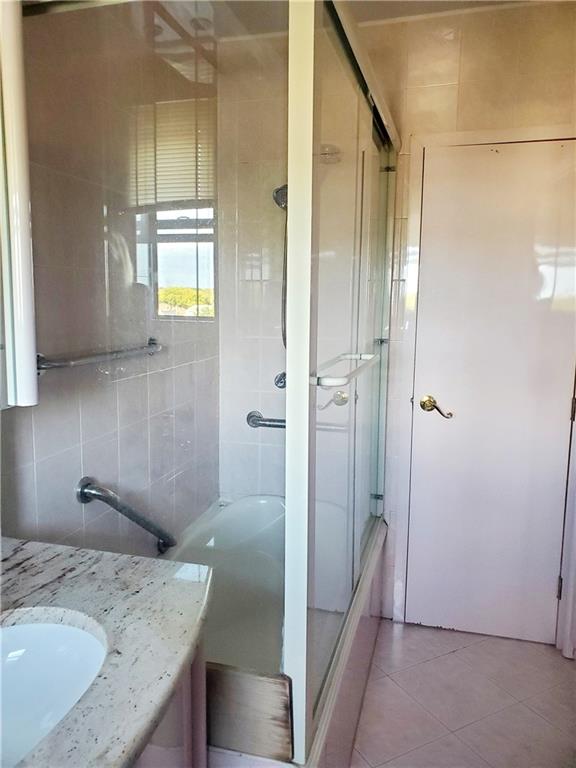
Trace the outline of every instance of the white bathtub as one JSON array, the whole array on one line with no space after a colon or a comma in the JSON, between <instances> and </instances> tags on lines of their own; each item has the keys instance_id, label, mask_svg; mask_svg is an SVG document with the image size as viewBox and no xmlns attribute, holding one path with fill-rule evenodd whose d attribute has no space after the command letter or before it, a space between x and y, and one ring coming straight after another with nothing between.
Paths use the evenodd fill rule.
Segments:
<instances>
[{"instance_id":1,"label":"white bathtub","mask_svg":"<svg viewBox=\"0 0 576 768\"><path fill-rule=\"evenodd\" d=\"M202 563L213 568L213 591L204 634L204 648L207 667L209 741L213 747L277 758L280 743L287 757L290 753L292 731L289 681L282 673L282 650L284 611L284 534L285 512L284 498L277 496L248 496L228 504L216 503L179 536L179 544L163 556L182 562ZM316 500L314 561L311 565L309 619L311 630L310 658L319 678L314 684L319 690L341 629L350 598L350 532L345 509L335 504ZM275 735L268 744L259 737L269 732L262 724L268 722L270 713L274 713L270 727Z\"/></svg>"},{"instance_id":2,"label":"white bathtub","mask_svg":"<svg viewBox=\"0 0 576 768\"><path fill-rule=\"evenodd\" d=\"M281 667L283 616L284 564L284 498L276 496L250 496L226 505L217 503L185 530L179 538L179 543L164 556L174 560L206 564L214 568L213 594L205 631L205 651L207 660L265 674L277 674Z\"/></svg>"}]
</instances>

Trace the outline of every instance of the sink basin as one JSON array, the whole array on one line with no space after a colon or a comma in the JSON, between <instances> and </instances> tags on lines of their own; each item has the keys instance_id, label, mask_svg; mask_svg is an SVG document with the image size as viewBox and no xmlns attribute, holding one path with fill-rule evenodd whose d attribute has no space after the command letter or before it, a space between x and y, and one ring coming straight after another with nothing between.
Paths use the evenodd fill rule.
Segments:
<instances>
[{"instance_id":1,"label":"sink basin","mask_svg":"<svg viewBox=\"0 0 576 768\"><path fill-rule=\"evenodd\" d=\"M46 623L24 623L1 627L2 681L2 719L1 723L2 743L1 768L12 768L50 732L75 704L89 687L98 674L107 652L105 645L91 633L70 625Z\"/></svg>"}]
</instances>

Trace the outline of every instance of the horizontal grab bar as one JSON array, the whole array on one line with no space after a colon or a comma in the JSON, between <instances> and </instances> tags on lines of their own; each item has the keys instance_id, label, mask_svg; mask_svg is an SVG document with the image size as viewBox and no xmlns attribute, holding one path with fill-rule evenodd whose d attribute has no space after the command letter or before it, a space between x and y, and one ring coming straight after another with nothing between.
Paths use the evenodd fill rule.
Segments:
<instances>
[{"instance_id":1,"label":"horizontal grab bar","mask_svg":"<svg viewBox=\"0 0 576 768\"><path fill-rule=\"evenodd\" d=\"M248 413L246 420L249 426L253 428L261 428L259 427L282 429L286 428L286 419L265 418L259 411L252 411ZM317 423L316 427L318 431L333 432L348 432L348 428L346 426L327 423Z\"/></svg>"},{"instance_id":2,"label":"horizontal grab bar","mask_svg":"<svg viewBox=\"0 0 576 768\"><path fill-rule=\"evenodd\" d=\"M378 362L380 359L380 353L346 353L333 358L322 365L318 370L323 370L345 361L356 360L361 363L345 376L329 376L323 375L311 377L311 383L317 386L324 387L342 387L348 385L354 379Z\"/></svg>"},{"instance_id":3,"label":"horizontal grab bar","mask_svg":"<svg viewBox=\"0 0 576 768\"><path fill-rule=\"evenodd\" d=\"M286 425L286 419L266 418L258 411L252 411L247 414L246 420L249 426L253 428L267 427L268 428L285 429Z\"/></svg>"},{"instance_id":4,"label":"horizontal grab bar","mask_svg":"<svg viewBox=\"0 0 576 768\"><path fill-rule=\"evenodd\" d=\"M177 540L160 526L147 519L143 515L121 500L119 496L108 488L99 486L94 478L84 476L79 482L76 491L77 498L80 503L86 504L94 500L98 500L106 504L157 538L157 547L160 554L164 553L171 547L176 546Z\"/></svg>"},{"instance_id":5,"label":"horizontal grab bar","mask_svg":"<svg viewBox=\"0 0 576 768\"><path fill-rule=\"evenodd\" d=\"M125 348L82 356L75 358L48 358L41 354L37 354L37 370L41 371L59 368L72 368L95 363L106 362L113 360L133 357L145 354L153 355L162 350L162 346L152 336L145 345L134 347Z\"/></svg>"}]
</instances>

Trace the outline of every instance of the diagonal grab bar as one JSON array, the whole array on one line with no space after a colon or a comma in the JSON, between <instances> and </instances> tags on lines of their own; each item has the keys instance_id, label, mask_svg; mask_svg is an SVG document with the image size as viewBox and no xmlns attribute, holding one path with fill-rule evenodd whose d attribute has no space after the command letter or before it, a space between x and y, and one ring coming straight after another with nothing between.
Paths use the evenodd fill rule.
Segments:
<instances>
[{"instance_id":1,"label":"diagonal grab bar","mask_svg":"<svg viewBox=\"0 0 576 768\"><path fill-rule=\"evenodd\" d=\"M157 547L160 554L164 553L171 547L176 546L177 540L160 526L147 519L137 511L121 500L116 493L107 488L99 486L93 477L83 477L79 482L76 491L77 500L84 505L94 500L100 500L157 538Z\"/></svg>"}]
</instances>

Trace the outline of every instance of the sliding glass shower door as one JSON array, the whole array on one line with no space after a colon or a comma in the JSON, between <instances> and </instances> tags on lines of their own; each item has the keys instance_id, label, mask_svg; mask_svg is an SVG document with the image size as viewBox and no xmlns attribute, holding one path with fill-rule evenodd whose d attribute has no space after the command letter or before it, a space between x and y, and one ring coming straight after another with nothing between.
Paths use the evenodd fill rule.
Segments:
<instances>
[{"instance_id":1,"label":"sliding glass shower door","mask_svg":"<svg viewBox=\"0 0 576 768\"><path fill-rule=\"evenodd\" d=\"M288 225L286 459L286 553L284 651L283 671L291 678L295 762L305 764L323 713L331 712L327 704L341 656L347 619L355 623L355 596L364 595L362 575L372 573L382 530L384 434L391 249L387 225L392 204L393 151L343 29L333 3L290 2L288 105Z\"/></svg>"},{"instance_id":2,"label":"sliding glass shower door","mask_svg":"<svg viewBox=\"0 0 576 768\"><path fill-rule=\"evenodd\" d=\"M317 24L315 45L314 142L312 230L311 400L311 496L309 510L308 680L309 700L314 712L319 706L324 682L363 567L364 554L375 519L382 515L381 462L382 407L381 386L385 382L387 366L384 324L388 306L386 295L386 252L381 223L386 220L381 180L388 167L382 141L374 130L372 112L327 10Z\"/></svg>"}]
</instances>

